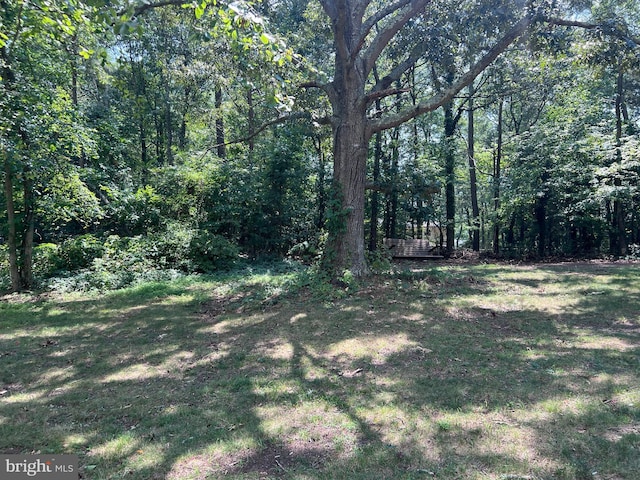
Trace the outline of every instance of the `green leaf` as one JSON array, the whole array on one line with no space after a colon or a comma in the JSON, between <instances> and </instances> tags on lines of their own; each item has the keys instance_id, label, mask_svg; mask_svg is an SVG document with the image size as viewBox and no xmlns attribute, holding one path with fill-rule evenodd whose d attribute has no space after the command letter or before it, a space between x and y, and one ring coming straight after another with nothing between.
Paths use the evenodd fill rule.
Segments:
<instances>
[{"instance_id":1,"label":"green leaf","mask_svg":"<svg viewBox=\"0 0 640 480\"><path fill-rule=\"evenodd\" d=\"M200 19L204 13L206 8L206 3L202 3L202 4L196 6L195 11L195 15L196 19Z\"/></svg>"},{"instance_id":2,"label":"green leaf","mask_svg":"<svg viewBox=\"0 0 640 480\"><path fill-rule=\"evenodd\" d=\"M85 59L86 60L87 60L96 52L93 50L88 50L83 48L83 49L79 51L79 55Z\"/></svg>"},{"instance_id":3,"label":"green leaf","mask_svg":"<svg viewBox=\"0 0 640 480\"><path fill-rule=\"evenodd\" d=\"M261 41L264 45L268 45L271 41L271 40L270 36L265 33L263 33L260 35L260 39Z\"/></svg>"}]
</instances>

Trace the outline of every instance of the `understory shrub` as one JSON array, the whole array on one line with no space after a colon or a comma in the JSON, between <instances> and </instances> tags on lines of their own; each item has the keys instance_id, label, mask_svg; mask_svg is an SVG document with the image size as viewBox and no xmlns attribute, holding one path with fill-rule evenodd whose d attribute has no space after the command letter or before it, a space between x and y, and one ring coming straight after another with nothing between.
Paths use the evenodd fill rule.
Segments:
<instances>
[{"instance_id":1,"label":"understory shrub","mask_svg":"<svg viewBox=\"0 0 640 480\"><path fill-rule=\"evenodd\" d=\"M151 238L143 236L127 237L121 237L117 235L108 236L102 245L102 255L92 259L90 267L78 271L74 274L51 279L47 284L51 289L59 291L84 291L97 290L102 291L118 289L145 282L171 280L180 277L183 273L171 268L162 268L156 263L154 246Z\"/></svg>"},{"instance_id":2,"label":"understory shrub","mask_svg":"<svg viewBox=\"0 0 640 480\"><path fill-rule=\"evenodd\" d=\"M71 271L89 267L92 263L94 259L102 256L105 250L105 246L101 240L95 236L90 234L86 234L80 236L71 238L64 241L60 246L58 254L62 261L65 269Z\"/></svg>"},{"instance_id":3,"label":"understory shrub","mask_svg":"<svg viewBox=\"0 0 640 480\"><path fill-rule=\"evenodd\" d=\"M165 231L130 237L110 236L101 242L96 237L85 235L68 240L59 250L59 254L55 257L56 245L50 245L51 266L50 273L56 270L55 265L61 265L67 274L48 280L49 288L60 291L114 290L145 282L171 280L193 272L210 272L232 268L239 257L239 250L237 246L222 236L195 229L183 224L170 224ZM52 259L57 258L57 264Z\"/></svg>"},{"instance_id":4,"label":"understory shrub","mask_svg":"<svg viewBox=\"0 0 640 480\"><path fill-rule=\"evenodd\" d=\"M63 261L60 255L60 248L56 245L52 243L44 243L35 246L33 253L33 269L34 277L39 278L47 278L60 270L63 265Z\"/></svg>"},{"instance_id":5,"label":"understory shrub","mask_svg":"<svg viewBox=\"0 0 640 480\"><path fill-rule=\"evenodd\" d=\"M112 235L102 238L87 234L67 239L59 245L49 243L37 245L34 250L34 274L38 285L61 291L113 290L144 282L171 280L190 273L201 272L208 273L233 268L241 254L237 245L222 236L179 223L171 223L162 231L127 237ZM7 247L0 245L0 289L7 289L10 285L10 277Z\"/></svg>"},{"instance_id":6,"label":"understory shrub","mask_svg":"<svg viewBox=\"0 0 640 480\"><path fill-rule=\"evenodd\" d=\"M190 247L190 256L197 270L203 272L211 272L223 269L228 269L234 266L239 256L239 250L236 245L222 236L202 230L197 233L191 240Z\"/></svg>"},{"instance_id":7,"label":"understory shrub","mask_svg":"<svg viewBox=\"0 0 640 480\"><path fill-rule=\"evenodd\" d=\"M174 268L182 271L189 272L194 271L195 267L191 259L190 250L193 237L197 234L197 230L190 226L176 222L172 222L166 226L165 230L161 232L149 234L146 238L147 248L147 257L152 260L158 268Z\"/></svg>"}]
</instances>

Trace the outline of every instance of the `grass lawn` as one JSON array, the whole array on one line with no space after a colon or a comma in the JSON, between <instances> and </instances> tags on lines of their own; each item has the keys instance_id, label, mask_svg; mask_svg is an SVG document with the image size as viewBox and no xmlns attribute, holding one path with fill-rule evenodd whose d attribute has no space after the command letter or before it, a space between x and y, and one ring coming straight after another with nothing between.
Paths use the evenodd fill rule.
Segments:
<instances>
[{"instance_id":1,"label":"grass lawn","mask_svg":"<svg viewBox=\"0 0 640 480\"><path fill-rule=\"evenodd\" d=\"M92 479L512 479L640 479L640 266L626 264L496 265L402 264L398 273L374 277L346 293L301 286L300 272L244 273L221 280L187 280L144 286L103 295L5 296L0 303L0 453L74 453L80 456L81 478Z\"/></svg>"}]
</instances>

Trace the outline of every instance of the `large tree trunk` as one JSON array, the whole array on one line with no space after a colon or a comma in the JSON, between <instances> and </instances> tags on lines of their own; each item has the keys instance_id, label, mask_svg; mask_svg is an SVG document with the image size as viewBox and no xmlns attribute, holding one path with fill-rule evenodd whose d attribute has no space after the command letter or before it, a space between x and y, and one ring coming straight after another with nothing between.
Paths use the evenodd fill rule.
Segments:
<instances>
[{"instance_id":1,"label":"large tree trunk","mask_svg":"<svg viewBox=\"0 0 640 480\"><path fill-rule=\"evenodd\" d=\"M364 220L367 147L368 141L364 116L345 114L341 123L334 128L334 197L332 217L337 221L333 223L334 231L329 231L328 253L332 270L337 274L341 268L347 268L356 276L367 275L369 271L365 257Z\"/></svg>"},{"instance_id":2,"label":"large tree trunk","mask_svg":"<svg viewBox=\"0 0 640 480\"><path fill-rule=\"evenodd\" d=\"M421 39L411 50L407 57L367 89L367 80L385 49L406 25L425 12L430 0L402 0L382 3L379 9L371 12L369 0L319 0L326 15L330 18L335 50L335 69L332 81L328 85L310 81L304 86L322 88L327 94L333 110L330 120L334 136L334 202L330 234L325 253L327 262L335 274L347 268L356 276L369 272L365 258L364 221L366 166L368 141L373 134L396 127L424 113L435 110L451 102L456 94L469 84L527 29L533 19L529 15L518 22L465 73L431 98L380 118L367 119L367 107L378 99L396 95L403 90L391 87L422 58L430 43ZM451 251L455 240L454 209L449 209L447 213L448 243ZM449 205L454 206L453 183L447 181Z\"/></svg>"},{"instance_id":3,"label":"large tree trunk","mask_svg":"<svg viewBox=\"0 0 640 480\"><path fill-rule=\"evenodd\" d=\"M336 49L335 72L330 95L333 111L333 152L334 156L333 173L333 198L331 215L335 221L329 223L330 228L326 254L333 274L340 274L342 269L348 269L356 276L367 275L369 271L365 255L365 237L364 233L366 166L370 134L367 121L367 105L364 94L367 75L363 62L350 60L350 51L357 41L359 26L356 19L347 15L341 20L349 23L340 27L343 31L342 38L335 40L341 44Z\"/></svg>"}]
</instances>

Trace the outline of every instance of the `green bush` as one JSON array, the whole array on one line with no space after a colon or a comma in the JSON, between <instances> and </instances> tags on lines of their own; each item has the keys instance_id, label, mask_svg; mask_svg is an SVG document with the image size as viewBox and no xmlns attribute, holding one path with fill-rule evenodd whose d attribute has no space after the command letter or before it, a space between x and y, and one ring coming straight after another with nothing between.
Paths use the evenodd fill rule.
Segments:
<instances>
[{"instance_id":1,"label":"green bush","mask_svg":"<svg viewBox=\"0 0 640 480\"><path fill-rule=\"evenodd\" d=\"M392 267L392 259L391 254L389 250L383 246L379 246L379 248L373 252L369 251L366 252L367 259L369 263L371 270L375 273L384 273L390 271Z\"/></svg>"},{"instance_id":2,"label":"green bush","mask_svg":"<svg viewBox=\"0 0 640 480\"><path fill-rule=\"evenodd\" d=\"M103 243L102 256L93 259L89 268L78 271L72 276L56 278L49 281L49 287L54 290L61 291L89 291L94 290L103 291L119 289L146 282L170 280L180 277L180 273L173 269L158 265L156 238L143 236L125 237L110 235Z\"/></svg>"},{"instance_id":3,"label":"green bush","mask_svg":"<svg viewBox=\"0 0 640 480\"><path fill-rule=\"evenodd\" d=\"M56 245L52 243L45 243L34 246L33 265L33 272L35 277L44 278L48 278L63 267L64 262L60 255L60 248Z\"/></svg>"},{"instance_id":4,"label":"green bush","mask_svg":"<svg viewBox=\"0 0 640 480\"><path fill-rule=\"evenodd\" d=\"M147 257L153 260L158 268L175 268L186 272L193 271L195 267L192 262L190 253L192 240L198 231L188 225L180 223L175 222L168 224L164 232L147 235Z\"/></svg>"},{"instance_id":5,"label":"green bush","mask_svg":"<svg viewBox=\"0 0 640 480\"><path fill-rule=\"evenodd\" d=\"M102 291L118 289L145 282L171 280L192 272L211 272L232 268L240 255L237 246L222 236L195 229L185 224L176 223L168 225L165 231L130 237L110 236L102 241L91 235L84 235L67 240L59 247L52 244L39 245L36 253L36 273L39 277L50 278L56 271L65 270L71 273L47 281L49 288L59 291ZM9 285L8 267L4 266L5 260L0 258L0 272L3 276L0 283ZM7 269L6 280L3 274Z\"/></svg>"},{"instance_id":6,"label":"green bush","mask_svg":"<svg viewBox=\"0 0 640 480\"><path fill-rule=\"evenodd\" d=\"M238 248L234 243L219 235L209 233L205 231L200 231L192 238L190 246L190 254L195 267L200 271L205 272L212 272L218 270L229 269L234 265L239 256L239 252Z\"/></svg>"},{"instance_id":7,"label":"green bush","mask_svg":"<svg viewBox=\"0 0 640 480\"><path fill-rule=\"evenodd\" d=\"M34 246L33 254L33 266L32 264L33 273L37 283L41 282L43 278L48 278L65 267L62 259L59 255L59 247L51 243L44 243ZM9 261L8 248L6 245L0 245L0 291L9 289L11 285Z\"/></svg>"},{"instance_id":8,"label":"green bush","mask_svg":"<svg viewBox=\"0 0 640 480\"><path fill-rule=\"evenodd\" d=\"M321 251L319 247L313 243L306 240L293 246L287 253L289 257L300 261L307 264L311 264L319 259L321 254Z\"/></svg>"},{"instance_id":9,"label":"green bush","mask_svg":"<svg viewBox=\"0 0 640 480\"><path fill-rule=\"evenodd\" d=\"M105 247L102 241L93 235L89 234L85 234L77 237L71 238L63 242L59 249L59 256L63 262L64 268L70 271L73 271L88 267L92 264L93 260L102 256L105 250Z\"/></svg>"}]
</instances>

